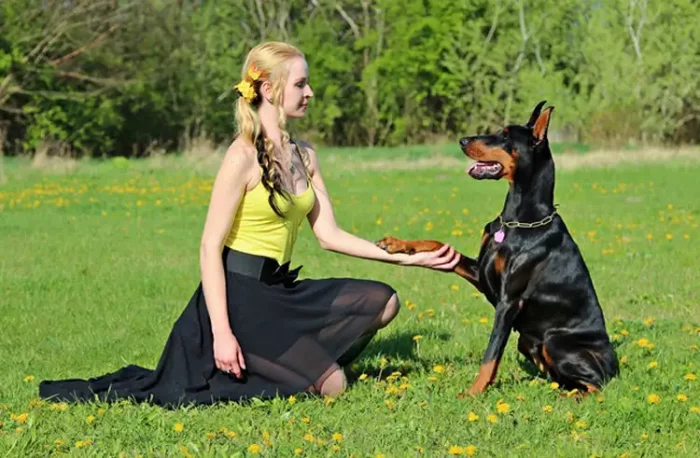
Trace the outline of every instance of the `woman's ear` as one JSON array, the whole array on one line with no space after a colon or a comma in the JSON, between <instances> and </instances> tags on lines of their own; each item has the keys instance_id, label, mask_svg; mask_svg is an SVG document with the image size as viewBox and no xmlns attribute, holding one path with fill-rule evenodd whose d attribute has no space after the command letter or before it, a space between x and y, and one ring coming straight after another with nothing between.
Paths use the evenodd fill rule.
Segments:
<instances>
[{"instance_id":1,"label":"woman's ear","mask_svg":"<svg viewBox=\"0 0 700 458\"><path fill-rule=\"evenodd\" d=\"M263 81L260 87L261 96L269 103L272 103L273 97L272 85L269 80L265 80L267 81Z\"/></svg>"}]
</instances>

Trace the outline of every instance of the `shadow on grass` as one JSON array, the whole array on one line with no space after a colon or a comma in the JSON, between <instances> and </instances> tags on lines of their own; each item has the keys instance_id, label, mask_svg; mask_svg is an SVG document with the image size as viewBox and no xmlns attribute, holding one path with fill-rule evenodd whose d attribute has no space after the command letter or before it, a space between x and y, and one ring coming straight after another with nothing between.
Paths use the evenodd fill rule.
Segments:
<instances>
[{"instance_id":1,"label":"shadow on grass","mask_svg":"<svg viewBox=\"0 0 700 458\"><path fill-rule=\"evenodd\" d=\"M346 375L349 383L357 382L358 377L363 374L376 379L384 379L397 370L404 375L417 371L430 371L436 362L431 358L423 358L417 351L417 344L412 338L416 335L429 335L432 340L448 341L452 338L452 334L441 331L437 332L431 327L396 333L381 337L381 332L368 346L352 364L345 368ZM465 364L472 361L472 356L465 358L450 358L449 363L460 364ZM387 359L386 365L382 368L381 359Z\"/></svg>"}]
</instances>

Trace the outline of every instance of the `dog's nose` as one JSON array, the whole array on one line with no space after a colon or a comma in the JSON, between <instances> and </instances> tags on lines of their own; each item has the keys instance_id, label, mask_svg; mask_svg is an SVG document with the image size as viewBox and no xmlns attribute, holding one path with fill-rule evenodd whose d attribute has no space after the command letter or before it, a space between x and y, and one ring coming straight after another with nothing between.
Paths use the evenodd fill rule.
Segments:
<instances>
[{"instance_id":1,"label":"dog's nose","mask_svg":"<svg viewBox=\"0 0 700 458\"><path fill-rule=\"evenodd\" d=\"M460 146L464 148L465 147L466 147L469 142L469 137L463 137L459 142Z\"/></svg>"}]
</instances>

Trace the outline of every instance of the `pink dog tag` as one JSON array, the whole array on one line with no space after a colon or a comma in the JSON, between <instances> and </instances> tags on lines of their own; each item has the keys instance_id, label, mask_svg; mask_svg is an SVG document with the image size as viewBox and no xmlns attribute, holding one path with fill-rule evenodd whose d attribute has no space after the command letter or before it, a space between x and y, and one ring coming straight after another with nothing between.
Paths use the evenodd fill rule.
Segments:
<instances>
[{"instance_id":1,"label":"pink dog tag","mask_svg":"<svg viewBox=\"0 0 700 458\"><path fill-rule=\"evenodd\" d=\"M502 243L505 237L505 232L501 229L494 234L494 239L496 243Z\"/></svg>"}]
</instances>

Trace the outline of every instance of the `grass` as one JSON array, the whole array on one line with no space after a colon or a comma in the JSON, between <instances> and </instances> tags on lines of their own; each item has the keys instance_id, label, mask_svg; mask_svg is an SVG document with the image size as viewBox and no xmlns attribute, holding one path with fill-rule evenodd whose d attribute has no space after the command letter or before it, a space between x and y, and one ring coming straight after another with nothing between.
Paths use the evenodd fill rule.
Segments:
<instances>
[{"instance_id":1,"label":"grass","mask_svg":"<svg viewBox=\"0 0 700 458\"><path fill-rule=\"evenodd\" d=\"M308 397L167 411L147 405L115 404L47 404L36 399L39 380L100 375L130 363L154 367L171 327L199 283L198 245L215 170L172 166L149 168L146 162L83 162L69 172L49 173L14 160L6 165L7 183L0 188L0 305L0 362L0 456L44 456L64 453L79 456L294 456L419 456L698 456L700 452L700 338L698 276L700 202L695 191L700 164L682 165L676 162L559 171L556 192L559 209L584 253L622 362L622 374L601 393L579 402L563 395L521 360L511 336L496 384L480 397L459 400L456 396L473 382L491 329L493 309L457 276L360 260L321 251L306 224L301 232L293 262L304 265L302 277L349 276L382 280L398 289L404 307L395 321L378 336L351 370L351 390L334 401ZM458 167L429 167L418 170L348 170L328 164L324 169L340 226L373 241L385 235L446 240L468 255L475 255L484 223L499 212L507 187L505 183L472 181ZM390 160L391 149L377 155Z\"/></svg>"}]
</instances>

